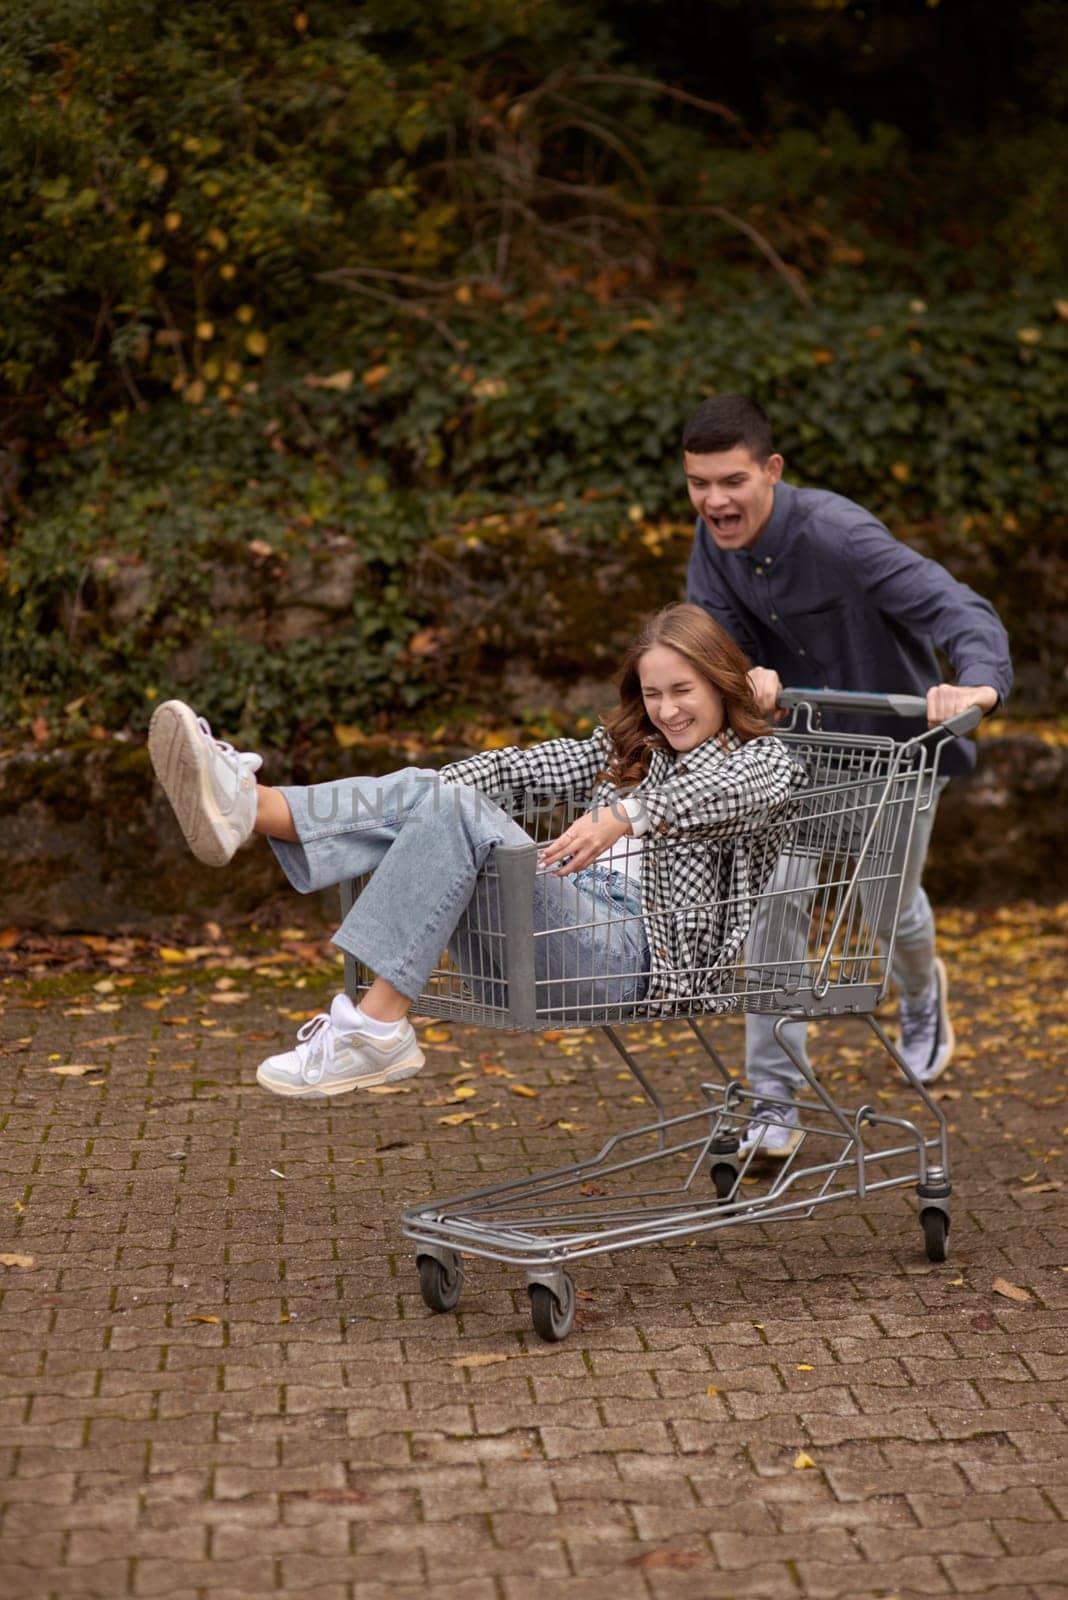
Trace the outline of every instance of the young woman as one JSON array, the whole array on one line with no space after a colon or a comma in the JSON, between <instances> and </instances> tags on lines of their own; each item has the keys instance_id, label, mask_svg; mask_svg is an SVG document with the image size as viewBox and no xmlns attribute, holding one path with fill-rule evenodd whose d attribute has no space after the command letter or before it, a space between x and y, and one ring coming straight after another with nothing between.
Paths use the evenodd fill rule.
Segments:
<instances>
[{"instance_id":1,"label":"young woman","mask_svg":"<svg viewBox=\"0 0 1068 1600\"><path fill-rule=\"evenodd\" d=\"M619 679L619 706L587 740L564 739L477 754L435 772L410 768L379 778L349 778L305 788L271 788L254 782L262 758L214 739L207 724L179 700L160 705L149 728L149 747L155 769L194 855L220 867L256 832L266 835L292 886L303 893L373 874L333 939L376 975L359 1005L338 993L328 1011L300 1029L294 1050L262 1062L256 1076L262 1086L283 1095L324 1096L393 1082L418 1072L424 1060L407 1015L446 946L459 953L461 970L482 972L489 987L500 982L495 899L480 871L494 847L531 842L502 805L522 795L582 794L589 807L541 852L534 890L535 970L540 1012L582 1020L603 1007L682 1014L704 1009L743 948L755 896L769 875L780 843L775 818L805 776L759 716L747 681L748 661L724 630L696 605L673 605L649 620L626 654Z\"/></svg>"}]
</instances>

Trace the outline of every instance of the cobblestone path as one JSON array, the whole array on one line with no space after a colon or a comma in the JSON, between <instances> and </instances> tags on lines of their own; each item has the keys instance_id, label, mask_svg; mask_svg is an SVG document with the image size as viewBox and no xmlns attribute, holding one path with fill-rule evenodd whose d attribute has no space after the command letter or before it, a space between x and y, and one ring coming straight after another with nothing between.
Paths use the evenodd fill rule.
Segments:
<instances>
[{"instance_id":1,"label":"cobblestone path","mask_svg":"<svg viewBox=\"0 0 1068 1600\"><path fill-rule=\"evenodd\" d=\"M397 1216L411 1200L557 1164L643 1114L630 1081L595 1036L508 1038L474 1030L430 1028L427 1069L402 1092L317 1104L283 1102L256 1090L253 1070L316 1005L331 974L319 963L297 988L293 961L116 957L84 972L12 971L1 987L0 1260L0 1594L7 1600L266 1600L521 1600L558 1591L572 1600L798 1596L861 1600L952 1595L1047 1600L1068 1595L1068 1241L1063 1200L1068 1126L1063 917L957 918L946 937L961 1052L940 1086L953 1129L954 1219L949 1260L929 1264L908 1190L821 1209L808 1221L727 1231L578 1264L578 1325L563 1345L536 1339L519 1271L472 1261L459 1313L434 1316L424 1307ZM845 1102L907 1107L866 1029L836 1023L819 1038L826 1083ZM701 1073L684 1028L632 1032L674 1105L689 1105ZM716 1021L715 1039L737 1060L739 1024Z\"/></svg>"}]
</instances>

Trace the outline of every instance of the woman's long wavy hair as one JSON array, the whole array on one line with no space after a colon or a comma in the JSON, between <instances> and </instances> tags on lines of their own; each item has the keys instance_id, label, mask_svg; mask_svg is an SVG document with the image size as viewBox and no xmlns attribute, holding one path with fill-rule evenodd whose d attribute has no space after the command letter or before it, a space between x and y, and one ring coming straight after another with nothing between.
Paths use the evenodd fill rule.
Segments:
<instances>
[{"instance_id":1,"label":"woman's long wavy hair","mask_svg":"<svg viewBox=\"0 0 1068 1600\"><path fill-rule=\"evenodd\" d=\"M614 751L605 775L620 788L636 783L645 775L652 749L671 750L670 744L651 721L644 704L640 679L640 660L651 649L660 645L675 650L724 698L725 724L719 735L723 743L728 729L743 743L770 730L758 711L747 677L751 662L724 629L697 605L681 603L665 608L646 622L626 653L618 678L620 705L604 719L604 725L613 740Z\"/></svg>"}]
</instances>

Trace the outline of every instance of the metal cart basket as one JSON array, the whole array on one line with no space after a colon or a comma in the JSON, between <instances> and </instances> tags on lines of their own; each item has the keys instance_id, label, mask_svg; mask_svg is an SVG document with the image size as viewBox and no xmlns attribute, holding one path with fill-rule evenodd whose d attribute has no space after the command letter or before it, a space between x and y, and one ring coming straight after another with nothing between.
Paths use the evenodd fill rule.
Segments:
<instances>
[{"instance_id":1,"label":"metal cart basket","mask_svg":"<svg viewBox=\"0 0 1068 1600\"><path fill-rule=\"evenodd\" d=\"M573 1325L576 1293L567 1267L585 1257L736 1226L808 1217L821 1205L914 1184L928 1259L945 1260L949 1227L950 1171L946 1118L873 1014L888 987L904 867L918 812L932 804L945 740L976 726L976 710L910 740L823 730L824 710L925 718L925 701L911 697L793 689L780 697L791 716L778 733L807 772L809 783L744 850L746 894L739 893L739 840L708 840L698 847L732 854L719 862L723 899L718 905L674 908L675 914L713 916L724 929L744 927L723 960L697 977L684 1001L648 1007L592 987L588 975L540 967L532 911L539 847L586 807L584 795L522 796L515 813L533 842L493 851L467 911L467 921L415 1004L419 1014L514 1031L599 1025L657 1112L655 1121L615 1133L588 1159L445 1199L420 1202L403 1212L403 1232L414 1242L422 1297L435 1312L453 1309L461 1297L464 1255L487 1258L524 1269L536 1332L547 1341L564 1339ZM791 1018L862 1017L922 1104L916 1118L894 1116L869 1104L841 1106L816 1078L783 1030ZM702 1027L701 1018L729 1011L776 1015L775 1036L805 1083L805 1092L794 1102L755 1093L730 1071ZM616 1031L618 1025L683 1018L697 1039L715 1076L701 1085L701 1108L670 1117L653 1082ZM784 1113L796 1106L799 1138L785 1158L771 1162L763 1150L769 1106ZM347 957L346 986L353 998L365 991L372 975ZM363 886L359 880L341 889L346 912ZM661 848L647 836L642 849Z\"/></svg>"}]
</instances>

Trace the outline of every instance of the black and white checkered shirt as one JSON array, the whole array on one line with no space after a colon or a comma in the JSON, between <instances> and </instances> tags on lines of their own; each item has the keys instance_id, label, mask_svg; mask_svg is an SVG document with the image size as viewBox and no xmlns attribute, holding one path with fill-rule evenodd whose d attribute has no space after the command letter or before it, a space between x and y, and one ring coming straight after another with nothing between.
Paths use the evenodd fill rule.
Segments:
<instances>
[{"instance_id":1,"label":"black and white checkered shirt","mask_svg":"<svg viewBox=\"0 0 1068 1600\"><path fill-rule=\"evenodd\" d=\"M724 745L714 738L681 755L653 748L645 777L631 790L621 790L602 777L613 750L607 730L598 726L588 740L557 739L526 749L512 747L479 753L441 769L440 780L472 786L512 810L528 795L588 798L588 810L614 804L632 794L643 801L644 817L635 830L646 835L641 862L642 913L651 948L650 977L644 1009L675 1014L733 1008L734 1001L714 1001L719 990L732 987L734 966L743 949L758 895L767 882L785 837L784 810L792 795L807 783L806 773L773 734L742 742L729 732Z\"/></svg>"}]
</instances>

